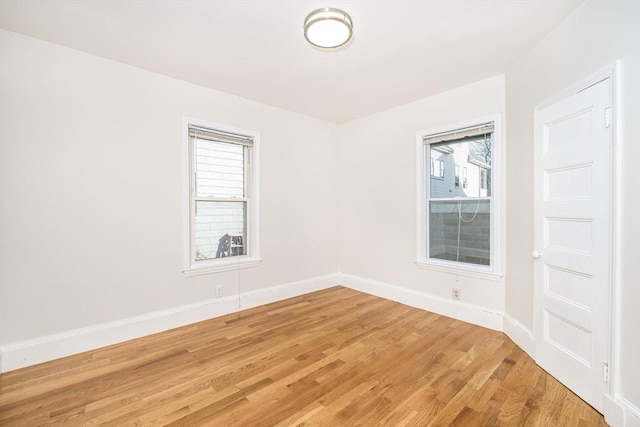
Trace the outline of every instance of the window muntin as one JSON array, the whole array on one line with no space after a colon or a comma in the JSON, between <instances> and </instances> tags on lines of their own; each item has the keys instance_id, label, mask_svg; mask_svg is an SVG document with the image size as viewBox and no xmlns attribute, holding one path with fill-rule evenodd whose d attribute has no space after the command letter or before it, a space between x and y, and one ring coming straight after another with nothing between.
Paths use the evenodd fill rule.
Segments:
<instances>
[{"instance_id":1,"label":"window muntin","mask_svg":"<svg viewBox=\"0 0 640 427\"><path fill-rule=\"evenodd\" d=\"M258 231L257 154L258 134L185 118L185 131L187 142L189 201L187 226L188 236L185 240L185 274L201 274L256 265L258 261Z\"/></svg>"},{"instance_id":2,"label":"window muntin","mask_svg":"<svg viewBox=\"0 0 640 427\"><path fill-rule=\"evenodd\" d=\"M495 274L499 273L498 263L499 258L496 251L495 202L493 185L494 161L496 142L495 120L458 128L452 127L442 132L426 132L418 133L418 143L422 152L424 172L422 176L428 178L419 185L422 190L421 226L422 234L418 262L446 267L447 265L468 270ZM444 171L450 170L441 180L434 176L440 170L434 171L431 165L436 165L442 161Z\"/></svg>"}]
</instances>

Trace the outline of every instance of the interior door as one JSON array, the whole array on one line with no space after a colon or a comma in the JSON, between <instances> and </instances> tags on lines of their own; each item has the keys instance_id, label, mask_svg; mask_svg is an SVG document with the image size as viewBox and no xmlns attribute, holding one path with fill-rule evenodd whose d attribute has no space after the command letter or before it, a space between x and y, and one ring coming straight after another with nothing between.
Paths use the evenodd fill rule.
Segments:
<instances>
[{"instance_id":1,"label":"interior door","mask_svg":"<svg viewBox=\"0 0 640 427\"><path fill-rule=\"evenodd\" d=\"M612 132L610 118L611 80L604 80L535 112L535 247L532 255L535 260L535 354L537 363L596 409L602 412L604 395L608 378L608 358L610 334L609 295L611 284L611 237L612 175L611 158Z\"/></svg>"}]
</instances>

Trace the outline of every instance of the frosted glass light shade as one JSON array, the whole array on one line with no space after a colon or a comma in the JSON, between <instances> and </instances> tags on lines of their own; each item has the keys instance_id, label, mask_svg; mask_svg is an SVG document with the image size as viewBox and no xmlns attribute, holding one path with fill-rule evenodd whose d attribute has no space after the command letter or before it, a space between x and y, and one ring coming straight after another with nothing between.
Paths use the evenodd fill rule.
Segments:
<instances>
[{"instance_id":1,"label":"frosted glass light shade","mask_svg":"<svg viewBox=\"0 0 640 427\"><path fill-rule=\"evenodd\" d=\"M353 32L353 25L351 17L345 12L341 10L333 8L323 8L310 13L306 18L304 24L304 35L308 42L317 47L324 48L336 48L345 44L352 38Z\"/></svg>"}]
</instances>

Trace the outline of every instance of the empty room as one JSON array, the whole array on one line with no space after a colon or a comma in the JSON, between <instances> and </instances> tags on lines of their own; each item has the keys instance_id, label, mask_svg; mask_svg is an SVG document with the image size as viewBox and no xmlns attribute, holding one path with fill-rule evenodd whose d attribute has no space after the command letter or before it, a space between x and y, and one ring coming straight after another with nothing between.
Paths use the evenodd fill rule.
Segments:
<instances>
[{"instance_id":1,"label":"empty room","mask_svg":"<svg viewBox=\"0 0 640 427\"><path fill-rule=\"evenodd\" d=\"M98 425L123 426L640 426L640 0L374 0L321 2L312 0L0 0L0 426Z\"/></svg>"}]
</instances>

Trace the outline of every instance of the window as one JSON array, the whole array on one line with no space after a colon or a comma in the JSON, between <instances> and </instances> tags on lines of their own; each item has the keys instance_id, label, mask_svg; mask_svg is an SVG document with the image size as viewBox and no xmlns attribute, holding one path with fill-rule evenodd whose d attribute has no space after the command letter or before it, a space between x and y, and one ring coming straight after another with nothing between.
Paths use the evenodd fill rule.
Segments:
<instances>
[{"instance_id":1,"label":"window","mask_svg":"<svg viewBox=\"0 0 640 427\"><path fill-rule=\"evenodd\" d=\"M487 188L488 183L487 182L487 169L483 168L481 168L480 171L480 188L486 190Z\"/></svg>"},{"instance_id":2,"label":"window","mask_svg":"<svg viewBox=\"0 0 640 427\"><path fill-rule=\"evenodd\" d=\"M184 127L188 177L184 180L188 183L187 192L188 196L185 225L185 274L192 275L255 266L259 262L258 231L257 155L259 138L258 133L236 129L191 119L185 119Z\"/></svg>"},{"instance_id":3,"label":"window","mask_svg":"<svg viewBox=\"0 0 640 427\"><path fill-rule=\"evenodd\" d=\"M454 181L455 188L459 188L460 184L459 167L460 166L456 164L455 167L455 174Z\"/></svg>"},{"instance_id":4,"label":"window","mask_svg":"<svg viewBox=\"0 0 640 427\"><path fill-rule=\"evenodd\" d=\"M421 235L418 241L418 264L444 269L448 268L482 274L499 275L498 227L496 216L498 202L495 185L498 165L496 152L499 146L498 118L469 122L458 125L417 132L417 145L422 171L419 175L419 228ZM440 178L440 166L453 168L454 174ZM462 167L462 185L460 185L460 167Z\"/></svg>"},{"instance_id":5,"label":"window","mask_svg":"<svg viewBox=\"0 0 640 427\"><path fill-rule=\"evenodd\" d=\"M431 158L431 176L441 179L444 179L444 163L442 160Z\"/></svg>"}]
</instances>

